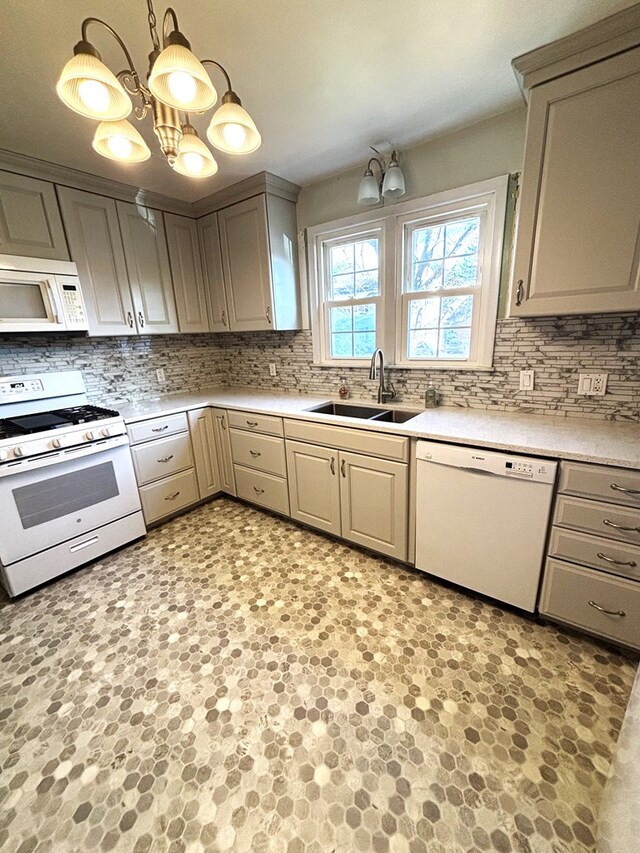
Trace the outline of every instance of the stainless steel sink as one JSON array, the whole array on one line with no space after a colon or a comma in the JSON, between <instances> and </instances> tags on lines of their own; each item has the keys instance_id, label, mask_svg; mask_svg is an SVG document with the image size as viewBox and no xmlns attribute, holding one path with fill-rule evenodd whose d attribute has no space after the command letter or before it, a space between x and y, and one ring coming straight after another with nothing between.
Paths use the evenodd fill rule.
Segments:
<instances>
[{"instance_id":1,"label":"stainless steel sink","mask_svg":"<svg viewBox=\"0 0 640 853\"><path fill-rule=\"evenodd\" d=\"M386 413L386 409L352 404L334 403L332 402L308 409L307 411L322 414L336 415L355 418L369 419Z\"/></svg>"},{"instance_id":2,"label":"stainless steel sink","mask_svg":"<svg viewBox=\"0 0 640 853\"><path fill-rule=\"evenodd\" d=\"M395 423L405 423L419 414L421 410L391 410L369 406L331 402L306 410L313 413L364 419Z\"/></svg>"},{"instance_id":3,"label":"stainless steel sink","mask_svg":"<svg viewBox=\"0 0 640 853\"><path fill-rule=\"evenodd\" d=\"M371 418L372 420L388 422L402 424L412 419L421 413L421 410L389 410L384 412Z\"/></svg>"}]
</instances>

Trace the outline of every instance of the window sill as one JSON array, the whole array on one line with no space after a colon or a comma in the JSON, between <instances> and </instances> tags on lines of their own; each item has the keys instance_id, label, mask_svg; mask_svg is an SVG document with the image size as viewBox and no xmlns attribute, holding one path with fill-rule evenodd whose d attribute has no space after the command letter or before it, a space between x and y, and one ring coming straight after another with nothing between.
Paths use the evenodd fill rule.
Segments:
<instances>
[{"instance_id":1,"label":"window sill","mask_svg":"<svg viewBox=\"0 0 640 853\"><path fill-rule=\"evenodd\" d=\"M474 363L455 362L437 363L426 362L417 364L413 364L402 363L398 364L385 362L385 370L405 370L436 371L468 371L492 373L495 368L491 365L485 365ZM328 362L312 361L312 367L331 369L361 369L370 367L370 359L359 361L338 361Z\"/></svg>"}]
</instances>

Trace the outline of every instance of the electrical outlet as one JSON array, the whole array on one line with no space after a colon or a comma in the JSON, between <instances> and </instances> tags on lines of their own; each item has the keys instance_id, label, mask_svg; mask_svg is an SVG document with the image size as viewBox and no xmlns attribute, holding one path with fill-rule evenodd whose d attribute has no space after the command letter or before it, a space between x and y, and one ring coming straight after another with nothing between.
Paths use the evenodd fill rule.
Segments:
<instances>
[{"instance_id":1,"label":"electrical outlet","mask_svg":"<svg viewBox=\"0 0 640 853\"><path fill-rule=\"evenodd\" d=\"M608 374L604 373L600 374L591 374L579 373L578 394L588 396L604 396L606 391Z\"/></svg>"},{"instance_id":2,"label":"electrical outlet","mask_svg":"<svg viewBox=\"0 0 640 853\"><path fill-rule=\"evenodd\" d=\"M276 364L274 363L269 363L269 372L270 376L274 377L277 375L277 371Z\"/></svg>"},{"instance_id":3,"label":"electrical outlet","mask_svg":"<svg viewBox=\"0 0 640 853\"><path fill-rule=\"evenodd\" d=\"M157 380L159 383L163 383L166 381L165 372L163 368L157 368L156 371Z\"/></svg>"},{"instance_id":4,"label":"electrical outlet","mask_svg":"<svg viewBox=\"0 0 640 853\"><path fill-rule=\"evenodd\" d=\"M527 391L534 390L534 372L533 368L528 370L521 370L519 376L519 390L523 391Z\"/></svg>"}]
</instances>

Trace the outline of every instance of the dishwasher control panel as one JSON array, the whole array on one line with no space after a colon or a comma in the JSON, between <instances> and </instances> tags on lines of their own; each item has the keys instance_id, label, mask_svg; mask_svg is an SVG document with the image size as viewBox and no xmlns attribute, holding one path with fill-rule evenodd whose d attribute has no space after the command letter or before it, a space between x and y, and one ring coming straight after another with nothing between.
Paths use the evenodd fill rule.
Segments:
<instances>
[{"instance_id":1,"label":"dishwasher control panel","mask_svg":"<svg viewBox=\"0 0 640 853\"><path fill-rule=\"evenodd\" d=\"M558 463L552 460L516 456L506 453L478 449L455 445L449 445L420 440L417 444L417 460L465 470L477 474L482 474L537 482L554 483Z\"/></svg>"}]
</instances>

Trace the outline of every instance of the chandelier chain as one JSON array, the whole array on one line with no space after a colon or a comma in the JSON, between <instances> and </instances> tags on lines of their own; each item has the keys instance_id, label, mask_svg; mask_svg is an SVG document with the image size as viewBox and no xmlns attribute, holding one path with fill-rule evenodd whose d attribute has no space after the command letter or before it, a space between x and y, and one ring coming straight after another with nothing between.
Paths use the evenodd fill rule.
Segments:
<instances>
[{"instance_id":1,"label":"chandelier chain","mask_svg":"<svg viewBox=\"0 0 640 853\"><path fill-rule=\"evenodd\" d=\"M153 6L152 0L147 0L148 14L148 22L153 44L154 50L160 50L160 45L159 38L157 32L157 20Z\"/></svg>"}]
</instances>

